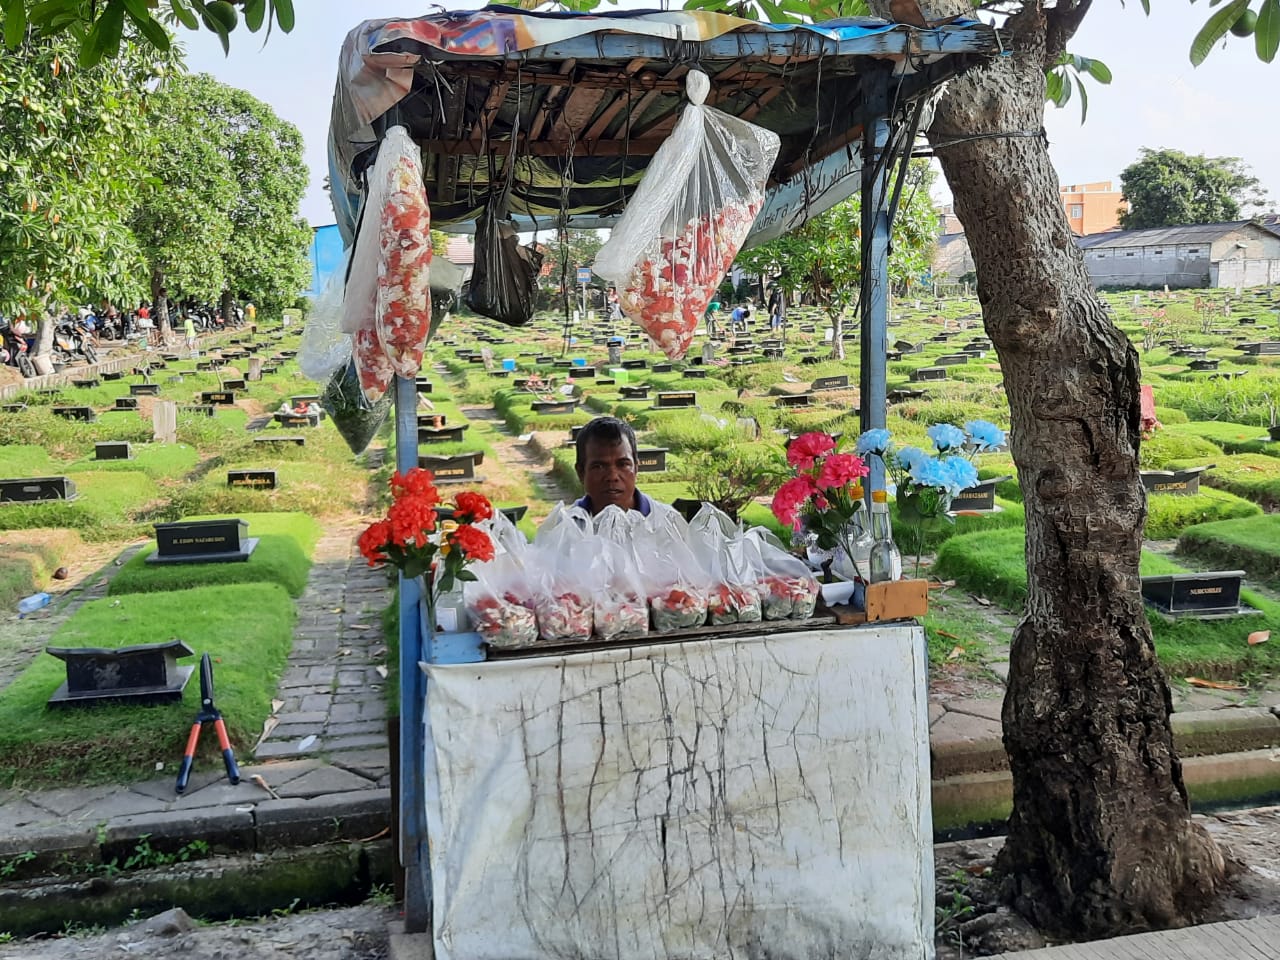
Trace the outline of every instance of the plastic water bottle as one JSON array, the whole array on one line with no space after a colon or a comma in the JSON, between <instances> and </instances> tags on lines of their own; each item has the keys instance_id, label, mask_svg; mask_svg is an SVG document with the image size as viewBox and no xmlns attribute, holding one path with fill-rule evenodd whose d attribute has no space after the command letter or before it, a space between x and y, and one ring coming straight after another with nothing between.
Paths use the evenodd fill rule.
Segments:
<instances>
[{"instance_id":1,"label":"plastic water bottle","mask_svg":"<svg viewBox=\"0 0 1280 960\"><path fill-rule=\"evenodd\" d=\"M19 601L18 606L20 617L24 617L29 614L46 606L51 602L51 595L45 592L39 592L26 597Z\"/></svg>"}]
</instances>

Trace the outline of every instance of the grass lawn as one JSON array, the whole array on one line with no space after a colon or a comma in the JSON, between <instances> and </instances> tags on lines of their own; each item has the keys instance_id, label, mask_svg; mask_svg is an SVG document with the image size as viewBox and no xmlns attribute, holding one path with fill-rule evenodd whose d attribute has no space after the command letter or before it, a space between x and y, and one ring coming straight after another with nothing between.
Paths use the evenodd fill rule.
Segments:
<instances>
[{"instance_id":1,"label":"grass lawn","mask_svg":"<svg viewBox=\"0 0 1280 960\"><path fill-rule=\"evenodd\" d=\"M1201 523L1238 518L1255 517L1263 512L1258 505L1224 490L1207 488L1202 485L1200 494L1188 496L1162 494L1147 496L1148 511L1145 532L1148 539L1169 539L1177 536L1188 527Z\"/></svg>"},{"instance_id":2,"label":"grass lawn","mask_svg":"<svg viewBox=\"0 0 1280 960\"><path fill-rule=\"evenodd\" d=\"M0 609L9 610L23 597L47 587L52 573L68 559L83 542L76 531L62 529L13 531L0 534Z\"/></svg>"},{"instance_id":3,"label":"grass lawn","mask_svg":"<svg viewBox=\"0 0 1280 960\"><path fill-rule=\"evenodd\" d=\"M1251 631L1280 629L1280 604L1264 599L1253 591L1245 590L1241 594L1245 602L1261 610L1263 614L1212 620L1168 618L1149 611L1148 615L1160 661L1170 675L1207 674L1218 677L1247 678L1259 672L1273 672L1280 664L1280 648L1269 650L1270 644L1250 648L1245 641ZM935 575L956 580L964 589L985 597L1014 612L1020 611L1026 596L1027 584L1023 547L1024 532L1017 528L952 538L940 548L933 570ZM1143 551L1141 566L1143 576L1185 571L1167 558Z\"/></svg>"},{"instance_id":4,"label":"grass lawn","mask_svg":"<svg viewBox=\"0 0 1280 960\"><path fill-rule=\"evenodd\" d=\"M1253 501L1268 509L1273 509L1280 505L1280 458L1255 453L1219 457L1214 468L1203 474L1201 483ZM1176 463L1177 467L1201 465L1188 463Z\"/></svg>"},{"instance_id":5,"label":"grass lawn","mask_svg":"<svg viewBox=\"0 0 1280 960\"><path fill-rule=\"evenodd\" d=\"M1200 525L1185 530L1179 538L1177 551L1225 569L1244 569L1251 579L1259 580L1275 586L1280 585L1280 514L1269 514L1264 516L1243 520L1230 520Z\"/></svg>"},{"instance_id":6,"label":"grass lawn","mask_svg":"<svg viewBox=\"0 0 1280 960\"><path fill-rule=\"evenodd\" d=\"M1195 436L1208 440L1229 454L1267 454L1274 457L1280 457L1280 443L1271 442L1264 427L1220 421L1190 421L1184 423L1168 424L1158 433L1166 433L1172 436Z\"/></svg>"},{"instance_id":7,"label":"grass lawn","mask_svg":"<svg viewBox=\"0 0 1280 960\"><path fill-rule=\"evenodd\" d=\"M246 759L270 711L270 702L290 649L295 618L294 603L279 585L261 583L205 587L186 591L130 596L87 603L57 631L50 645L116 647L180 638L198 654L209 651L214 661L215 695L239 758ZM109 706L87 709L48 710L44 703L65 678L64 662L42 654L0 694L0 785L32 788L126 782L155 777L157 762L174 774L199 703L198 671L188 684L181 704L157 706ZM223 771L212 729L204 731L195 770Z\"/></svg>"},{"instance_id":8,"label":"grass lawn","mask_svg":"<svg viewBox=\"0 0 1280 960\"><path fill-rule=\"evenodd\" d=\"M0 506L0 530L65 527L78 530L86 540L99 541L130 538L139 532L132 519L143 506L158 495L156 483L144 473L135 471L107 471L95 470L76 473L74 477L78 497L70 501L52 501L37 503L8 503Z\"/></svg>"},{"instance_id":9,"label":"grass lawn","mask_svg":"<svg viewBox=\"0 0 1280 960\"><path fill-rule=\"evenodd\" d=\"M179 478L184 476L195 467L199 460L199 454L194 447L184 444L143 443L132 445L133 460L96 460L91 451L82 459L66 465L60 469L70 474L86 471L140 471L154 478L162 477Z\"/></svg>"},{"instance_id":10,"label":"grass lawn","mask_svg":"<svg viewBox=\"0 0 1280 960\"><path fill-rule=\"evenodd\" d=\"M278 583L293 597L299 596L305 588L315 545L321 533L320 525L310 516L300 513L243 513L234 515L248 522L248 535L261 540L247 562L205 564L150 565L144 561L155 549L153 545L140 551L125 564L111 581L108 593L113 596L181 590L199 586L250 583Z\"/></svg>"}]
</instances>

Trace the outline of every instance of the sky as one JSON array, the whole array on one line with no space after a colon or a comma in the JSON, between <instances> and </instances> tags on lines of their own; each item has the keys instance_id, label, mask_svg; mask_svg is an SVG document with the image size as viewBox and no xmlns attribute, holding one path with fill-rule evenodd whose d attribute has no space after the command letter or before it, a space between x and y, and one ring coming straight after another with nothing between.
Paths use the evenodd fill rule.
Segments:
<instances>
[{"instance_id":1,"label":"sky","mask_svg":"<svg viewBox=\"0 0 1280 960\"><path fill-rule=\"evenodd\" d=\"M1191 66L1186 54L1192 39L1212 8L1182 0L1153 3L1152 15L1145 16L1138 1L1105 0L1094 5L1071 46L1072 52L1104 61L1114 73L1109 87L1089 82L1089 116L1082 126L1077 96L1063 110L1047 107L1046 128L1060 182L1069 184L1112 180L1118 189L1120 171L1136 160L1142 147L1177 149L1188 153L1242 158L1262 182L1275 209L1280 209L1280 126L1271 117L1266 89L1280 89L1280 61L1269 66L1255 59L1252 39L1227 38L1198 69ZM311 181L300 212L313 226L335 222L323 182L327 173L326 142L338 52L346 33L362 19L421 15L441 6L408 0L310 0L298 6L298 22L290 35L274 32L264 46L262 38L241 29L232 35L232 52L226 57L212 33L181 31L190 70L210 73L225 83L248 90L302 130ZM443 6L456 10L483 5L446 0Z\"/></svg>"}]
</instances>

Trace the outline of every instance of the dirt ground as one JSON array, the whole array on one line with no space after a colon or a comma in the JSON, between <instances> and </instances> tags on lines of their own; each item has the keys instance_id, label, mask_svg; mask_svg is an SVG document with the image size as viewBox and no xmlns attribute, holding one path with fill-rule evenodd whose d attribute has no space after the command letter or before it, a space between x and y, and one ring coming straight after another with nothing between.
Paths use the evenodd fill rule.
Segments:
<instances>
[{"instance_id":1,"label":"dirt ground","mask_svg":"<svg viewBox=\"0 0 1280 960\"><path fill-rule=\"evenodd\" d=\"M1052 941L999 903L989 868L1002 844L1002 837L937 845L935 851L937 935L936 940L938 960L956 960L1054 945ZM1214 922L1280 914L1280 806L1195 816L1220 846L1231 872L1226 893L1188 923Z\"/></svg>"}]
</instances>

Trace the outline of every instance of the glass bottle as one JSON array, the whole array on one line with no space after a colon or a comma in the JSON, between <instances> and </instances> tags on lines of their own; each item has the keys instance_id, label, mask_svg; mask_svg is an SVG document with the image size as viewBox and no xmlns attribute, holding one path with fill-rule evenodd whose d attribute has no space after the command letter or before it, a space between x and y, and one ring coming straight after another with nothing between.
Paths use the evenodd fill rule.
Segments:
<instances>
[{"instance_id":1,"label":"glass bottle","mask_svg":"<svg viewBox=\"0 0 1280 960\"><path fill-rule=\"evenodd\" d=\"M885 490L876 490L872 493L871 516L871 531L873 542L869 559L870 579L872 583L896 580L901 577L901 556L893 540L886 494Z\"/></svg>"},{"instance_id":2,"label":"glass bottle","mask_svg":"<svg viewBox=\"0 0 1280 960\"><path fill-rule=\"evenodd\" d=\"M873 542L864 511L859 510L854 513L844 529L840 544L836 550L832 571L844 580L865 582L869 569L869 558ZM860 484L851 487L850 496L855 504L863 499L863 489Z\"/></svg>"}]
</instances>

